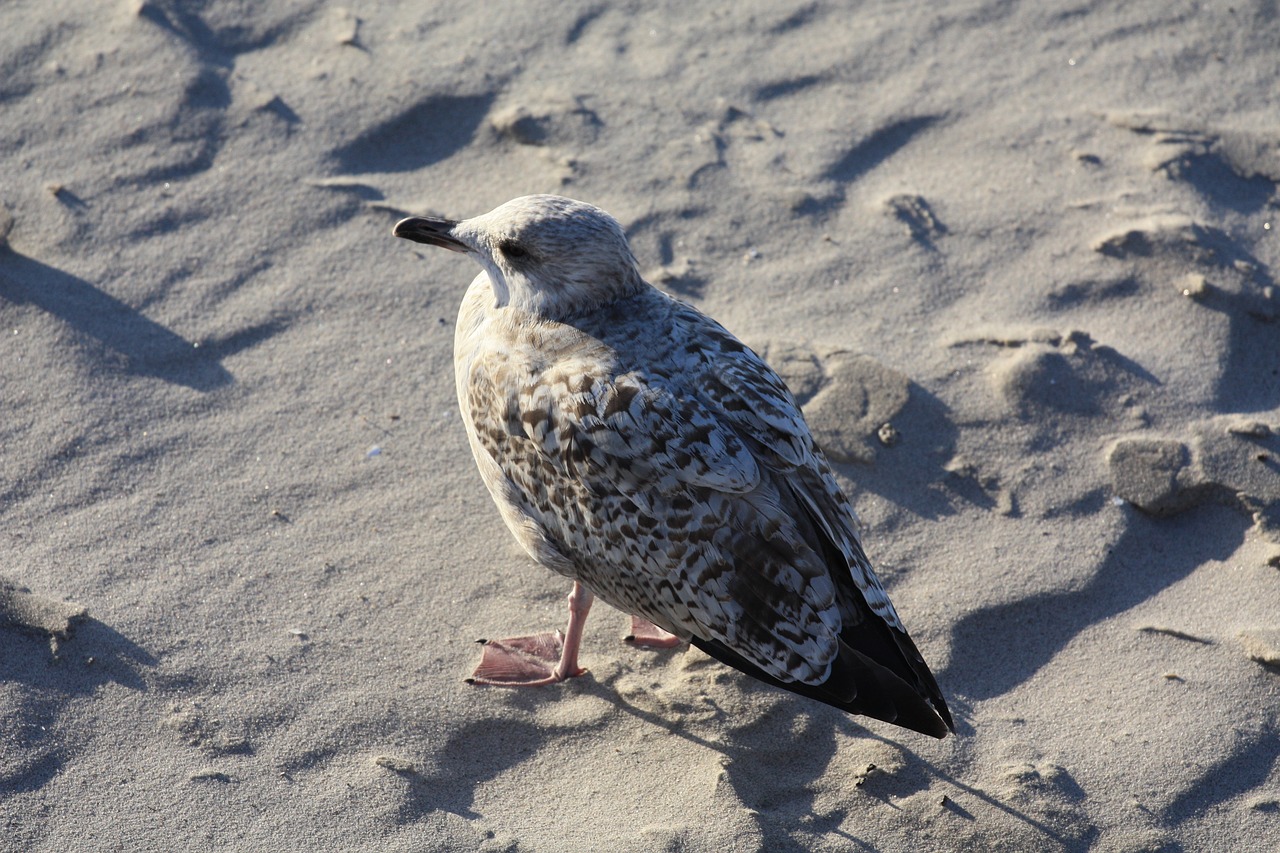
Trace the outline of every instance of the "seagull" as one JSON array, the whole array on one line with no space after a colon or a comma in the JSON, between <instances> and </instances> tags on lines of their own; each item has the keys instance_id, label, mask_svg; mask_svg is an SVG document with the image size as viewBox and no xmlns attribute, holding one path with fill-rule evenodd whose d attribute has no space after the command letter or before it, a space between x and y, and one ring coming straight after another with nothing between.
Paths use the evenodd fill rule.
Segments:
<instances>
[{"instance_id":1,"label":"seagull","mask_svg":"<svg viewBox=\"0 0 1280 853\"><path fill-rule=\"evenodd\" d=\"M645 282L619 222L594 205L553 195L521 196L471 220L407 217L393 227L394 236L464 254L482 267L464 295L455 332L455 377L459 403L478 470L508 528L532 560L573 581L566 631L487 641L471 683L517 687L552 684L585 673L578 663L583 627L595 596L633 617L633 641L658 647L688 644L761 681L844 710L941 738L955 727L939 687L863 552L852 508L784 382L762 359L715 320Z\"/></svg>"}]
</instances>

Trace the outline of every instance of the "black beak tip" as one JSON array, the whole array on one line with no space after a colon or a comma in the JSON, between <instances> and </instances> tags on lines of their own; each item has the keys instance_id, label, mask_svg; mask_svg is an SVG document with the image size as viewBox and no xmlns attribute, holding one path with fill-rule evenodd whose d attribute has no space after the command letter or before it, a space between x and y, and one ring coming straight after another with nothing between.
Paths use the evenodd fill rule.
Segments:
<instances>
[{"instance_id":1,"label":"black beak tip","mask_svg":"<svg viewBox=\"0 0 1280 853\"><path fill-rule=\"evenodd\" d=\"M450 233L457 222L451 220L435 219L420 217L408 217L397 222L392 229L393 236L458 252L468 252L467 246Z\"/></svg>"},{"instance_id":2,"label":"black beak tip","mask_svg":"<svg viewBox=\"0 0 1280 853\"><path fill-rule=\"evenodd\" d=\"M392 233L394 237L409 239L413 239L415 226L424 221L417 217L409 217L400 220L393 226Z\"/></svg>"}]
</instances>

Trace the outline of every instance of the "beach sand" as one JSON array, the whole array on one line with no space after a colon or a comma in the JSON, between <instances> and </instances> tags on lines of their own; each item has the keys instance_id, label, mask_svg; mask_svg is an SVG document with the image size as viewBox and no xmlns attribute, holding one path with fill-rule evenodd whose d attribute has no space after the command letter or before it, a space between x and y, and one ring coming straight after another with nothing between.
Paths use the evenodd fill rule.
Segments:
<instances>
[{"instance_id":1,"label":"beach sand","mask_svg":"<svg viewBox=\"0 0 1280 853\"><path fill-rule=\"evenodd\" d=\"M1275 98L1280 24L1273 3L958 3L512 4L116 0L95 4L7 0L0 16L0 850L737 851L1271 851L1280 849L1280 128ZM391 238L391 223L407 213L467 217L536 191L595 202L624 224L648 280L707 311L766 356L791 384L861 514L867 550L956 714L958 735L939 742L766 687L693 651L648 652L624 645L625 617L600 604L588 622L583 678L527 692L467 686L479 639L564 626L566 581L530 563L507 533L473 466L453 394L452 325L472 264Z\"/></svg>"}]
</instances>

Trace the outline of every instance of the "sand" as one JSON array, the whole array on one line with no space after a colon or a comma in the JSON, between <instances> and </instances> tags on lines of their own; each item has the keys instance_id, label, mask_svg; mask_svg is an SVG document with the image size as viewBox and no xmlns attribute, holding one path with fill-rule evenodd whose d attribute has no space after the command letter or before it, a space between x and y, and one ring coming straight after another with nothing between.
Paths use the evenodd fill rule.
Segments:
<instances>
[{"instance_id":1,"label":"sand","mask_svg":"<svg viewBox=\"0 0 1280 853\"><path fill-rule=\"evenodd\" d=\"M1280 123L1275 99L1280 22L1272 3L746 3L714 6L577 3L467 4L113 0L95 5L10 0L0 6L0 850L730 851L1268 851L1280 849ZM600 605L588 624L584 677L536 692L468 687L479 639L562 626L567 583L528 562L506 532L472 465L452 395L452 322L473 268L462 258L393 240L390 225L405 213L467 217L531 192L557 192L601 205L622 221L650 280L709 312L774 362L802 402L863 517L867 549L956 712L959 735L939 742L764 687L695 653L628 648L625 617Z\"/></svg>"}]
</instances>

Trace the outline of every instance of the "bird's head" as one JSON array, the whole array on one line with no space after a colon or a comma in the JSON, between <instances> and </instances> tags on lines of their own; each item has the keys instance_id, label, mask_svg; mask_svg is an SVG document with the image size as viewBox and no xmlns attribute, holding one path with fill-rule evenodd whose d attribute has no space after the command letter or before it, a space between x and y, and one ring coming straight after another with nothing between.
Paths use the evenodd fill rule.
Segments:
<instances>
[{"instance_id":1,"label":"bird's head","mask_svg":"<svg viewBox=\"0 0 1280 853\"><path fill-rule=\"evenodd\" d=\"M593 205L553 195L535 195L516 198L483 215L460 221L418 217L403 218L392 230L395 236L468 254L486 270L498 309L507 306L549 319L563 319L579 315L635 293L645 286L620 224L613 217Z\"/></svg>"}]
</instances>

